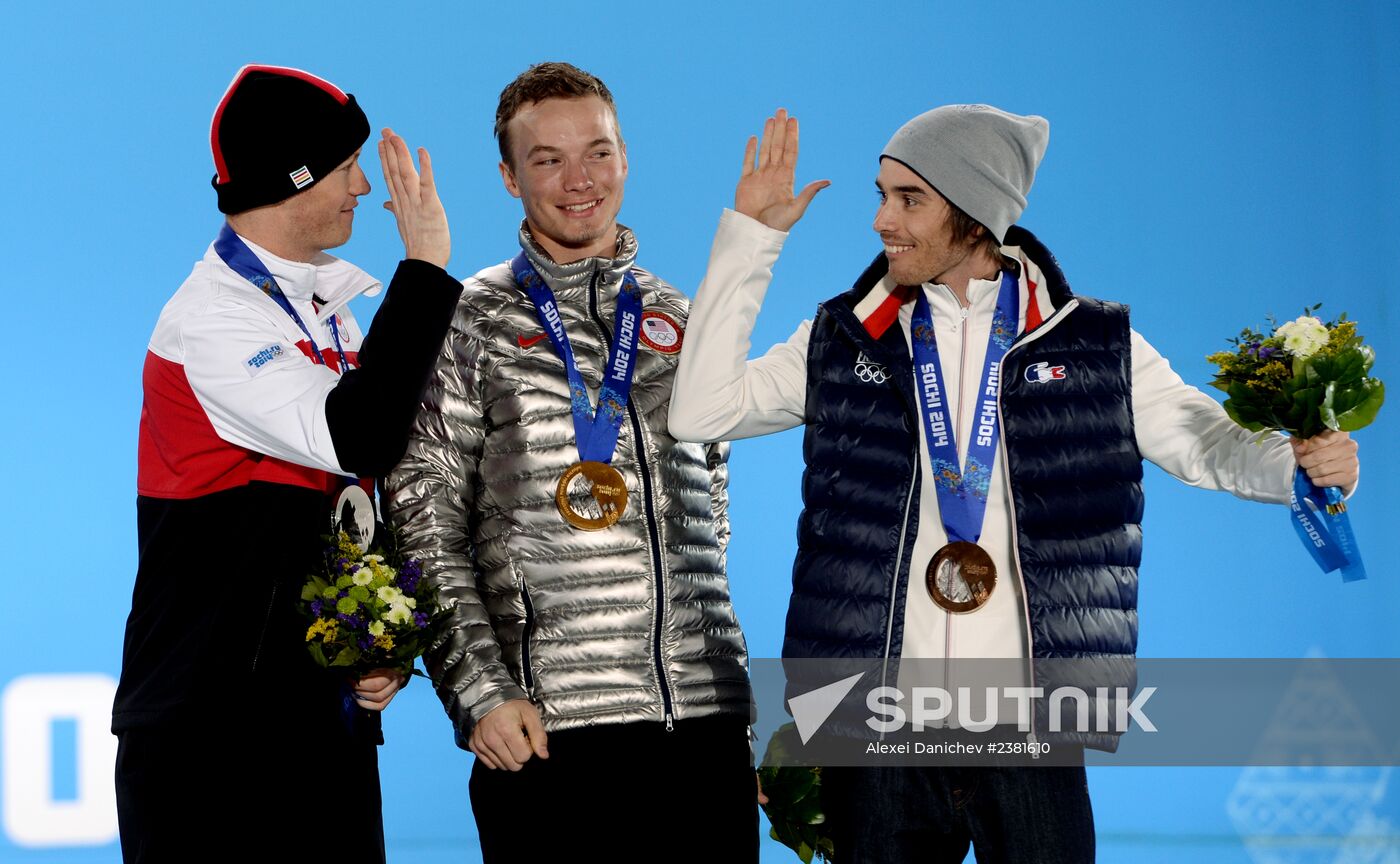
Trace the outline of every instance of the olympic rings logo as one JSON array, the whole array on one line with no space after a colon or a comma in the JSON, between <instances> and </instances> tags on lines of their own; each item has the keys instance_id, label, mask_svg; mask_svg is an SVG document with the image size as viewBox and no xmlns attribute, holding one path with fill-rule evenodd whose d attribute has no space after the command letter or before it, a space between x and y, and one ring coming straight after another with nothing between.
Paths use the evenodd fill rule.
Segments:
<instances>
[{"instance_id":1,"label":"olympic rings logo","mask_svg":"<svg viewBox=\"0 0 1400 864\"><path fill-rule=\"evenodd\" d=\"M858 357L854 369L855 374L860 381L867 383L883 384L889 380L889 373L886 367L871 360L865 353L861 352Z\"/></svg>"}]
</instances>

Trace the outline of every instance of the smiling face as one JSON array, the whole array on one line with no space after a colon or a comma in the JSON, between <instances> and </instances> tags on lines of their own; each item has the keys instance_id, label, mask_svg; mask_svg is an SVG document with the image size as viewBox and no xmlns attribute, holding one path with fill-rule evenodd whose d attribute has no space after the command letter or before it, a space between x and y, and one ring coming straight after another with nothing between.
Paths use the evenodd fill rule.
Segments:
<instances>
[{"instance_id":1,"label":"smiling face","mask_svg":"<svg viewBox=\"0 0 1400 864\"><path fill-rule=\"evenodd\" d=\"M873 226L884 244L890 275L900 285L916 286L928 282L948 285L956 291L964 291L968 278L978 278L987 267L996 268L994 260L980 252L978 239L954 240L951 205L915 172L900 162L887 158L881 160L876 184L880 197L880 204Z\"/></svg>"},{"instance_id":2,"label":"smiling face","mask_svg":"<svg viewBox=\"0 0 1400 864\"><path fill-rule=\"evenodd\" d=\"M621 206L627 171L627 157L612 109L596 95L577 98L551 98L523 106L508 122L511 159L500 163L502 178L509 193L523 202L526 220L537 243L559 264L594 256L610 257L615 252L617 215Z\"/></svg>"},{"instance_id":3,"label":"smiling face","mask_svg":"<svg viewBox=\"0 0 1400 864\"><path fill-rule=\"evenodd\" d=\"M368 193L371 187L358 161L360 154L358 150L328 174L309 188L276 205L284 210L286 241L298 251L297 260L310 260L316 253L343 245L351 236L355 208L359 197Z\"/></svg>"}]
</instances>

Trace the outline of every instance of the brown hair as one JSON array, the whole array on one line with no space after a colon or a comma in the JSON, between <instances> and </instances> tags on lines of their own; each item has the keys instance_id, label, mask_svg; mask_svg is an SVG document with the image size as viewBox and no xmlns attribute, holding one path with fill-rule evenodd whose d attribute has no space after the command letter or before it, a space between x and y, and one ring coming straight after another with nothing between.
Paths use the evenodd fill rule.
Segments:
<instances>
[{"instance_id":1,"label":"brown hair","mask_svg":"<svg viewBox=\"0 0 1400 864\"><path fill-rule=\"evenodd\" d=\"M499 98L494 128L502 160L513 169L507 128L510 120L525 106L553 98L571 99L597 96L608 106L617 122L617 111L612 95L605 84L597 77L570 64L559 62L546 62L532 65L504 88Z\"/></svg>"},{"instance_id":2,"label":"brown hair","mask_svg":"<svg viewBox=\"0 0 1400 864\"><path fill-rule=\"evenodd\" d=\"M992 261L1002 262L1001 245L987 228L945 197L944 199L950 209L948 222L951 242L973 247L972 254L983 253Z\"/></svg>"}]
</instances>

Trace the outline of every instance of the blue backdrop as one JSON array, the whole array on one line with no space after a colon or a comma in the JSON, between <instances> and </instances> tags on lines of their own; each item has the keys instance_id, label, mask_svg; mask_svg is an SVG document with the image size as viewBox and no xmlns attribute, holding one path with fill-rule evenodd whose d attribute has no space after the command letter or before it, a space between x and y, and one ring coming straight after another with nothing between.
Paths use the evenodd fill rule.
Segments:
<instances>
[{"instance_id":1,"label":"blue backdrop","mask_svg":"<svg viewBox=\"0 0 1400 864\"><path fill-rule=\"evenodd\" d=\"M311 69L355 93L372 119L431 149L454 230L453 274L463 276L511 255L520 206L501 189L491 128L498 91L530 62L563 58L601 75L617 96L632 171L622 217L639 235L642 264L690 291L700 281L718 211L730 202L745 138L780 104L803 120L801 180L833 179L788 243L754 341L762 347L786 336L817 302L845 287L875 252L873 180L879 148L904 120L937 104L979 100L1051 120L1051 144L1022 221L1055 250L1078 292L1131 303L1136 327L1193 383L1209 380L1205 356L1241 327L1323 300L1325 313L1349 311L1378 350L1377 375L1397 381L1395 321L1400 132L1400 6L1386 0L1337 4L1275 2L1140 4L765 3L661 4L285 3L7 4L0 36L0 242L8 366L4 379L5 595L0 618L0 859L29 862L117 860L106 718L135 567L134 479L141 362L156 314L217 231L207 130L214 104L241 63L279 63ZM1393 540L1396 484L1394 405L1361 438L1364 477L1352 508L1372 579L1352 586L1314 571L1280 509L1189 489L1149 468L1140 652L1149 657L1396 656L1400 593ZM1102 861L1400 861L1400 780L1389 773L1099 768L1091 773ZM458 750L431 689L418 681L388 711L381 761L391 861L477 860L466 789L471 756ZM731 587L754 657L778 654L798 501L799 435L793 432L734 447ZM366 207L343 256L386 278L402 252L390 215ZM376 206L384 194L372 149L365 156ZM230 694L240 710L256 710L256 694ZM764 861L789 861L786 849L767 843Z\"/></svg>"}]
</instances>

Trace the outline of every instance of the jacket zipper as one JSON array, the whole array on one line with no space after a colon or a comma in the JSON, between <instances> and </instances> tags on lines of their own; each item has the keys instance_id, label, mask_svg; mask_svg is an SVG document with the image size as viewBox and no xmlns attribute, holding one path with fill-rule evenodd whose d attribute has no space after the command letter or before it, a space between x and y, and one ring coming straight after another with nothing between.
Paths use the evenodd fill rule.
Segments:
<instances>
[{"instance_id":1,"label":"jacket zipper","mask_svg":"<svg viewBox=\"0 0 1400 864\"><path fill-rule=\"evenodd\" d=\"M954 434L960 436L962 428L963 405L965 400L965 380L967 349L967 333L969 308L962 304L950 287L943 286L958 304L960 313L959 332L960 338L959 391ZM945 610L943 614L945 625L945 641L943 686L950 692L954 692L951 680L951 659L955 616ZM961 453L955 454L959 461L959 471L962 472L965 456ZM964 439L965 447L968 442Z\"/></svg>"},{"instance_id":2,"label":"jacket zipper","mask_svg":"<svg viewBox=\"0 0 1400 864\"><path fill-rule=\"evenodd\" d=\"M911 477L906 496L895 564L892 576L885 648L881 679L881 687L887 686L887 677L888 665L891 653L892 636L899 577L902 569L904 551L906 544L909 515L914 496L914 491L917 486L916 477ZM916 476L919 469L919 442L916 438L913 454ZM915 416L916 429L920 418Z\"/></svg>"},{"instance_id":3,"label":"jacket zipper","mask_svg":"<svg viewBox=\"0 0 1400 864\"><path fill-rule=\"evenodd\" d=\"M1004 427L999 444L1000 454L1003 460L1006 491L1011 522L1012 556L1021 590L1027 650L1027 667L1030 688L1034 691L1035 683L1033 638L1029 608L1029 598L1019 554L1019 530L1015 502L1011 486L1011 471ZM1003 357L1001 364L1003 372L1011 353L1039 338L1060 322L1078 305L1076 300L1071 300L1025 340L1012 345ZM1030 711L1030 729L1027 740L1031 747L1031 759L1038 759L1040 754L1036 746L1035 711ZM997 404L998 417L1002 416L1002 388L998 387Z\"/></svg>"},{"instance_id":4,"label":"jacket zipper","mask_svg":"<svg viewBox=\"0 0 1400 864\"><path fill-rule=\"evenodd\" d=\"M673 701L663 662L661 636L665 618L665 592L663 564L651 490L652 484L648 462L648 455L640 421L633 402L629 397L626 408L632 427L634 444L639 468L655 584L656 611L652 647L655 670L662 699L665 724L668 732L674 729ZM589 284L589 312L602 335L605 352L612 350L607 328L599 313L597 299L598 272L596 268Z\"/></svg>"},{"instance_id":5,"label":"jacket zipper","mask_svg":"<svg viewBox=\"0 0 1400 864\"><path fill-rule=\"evenodd\" d=\"M525 614L525 620L522 634L521 645L522 659L521 663L524 682L527 693L532 699L534 695L534 684L530 661L530 640L533 632L534 616L533 606L528 592L528 588L522 576L521 583L521 593Z\"/></svg>"},{"instance_id":6,"label":"jacket zipper","mask_svg":"<svg viewBox=\"0 0 1400 864\"><path fill-rule=\"evenodd\" d=\"M263 643L275 604L277 593L277 584L274 582L268 605L263 626L260 632L257 644L255 650L250 671L255 672Z\"/></svg>"}]
</instances>

